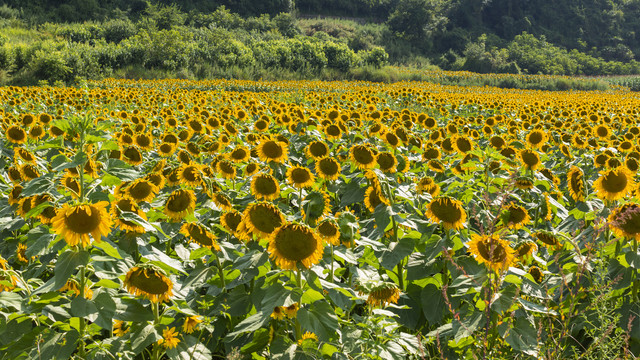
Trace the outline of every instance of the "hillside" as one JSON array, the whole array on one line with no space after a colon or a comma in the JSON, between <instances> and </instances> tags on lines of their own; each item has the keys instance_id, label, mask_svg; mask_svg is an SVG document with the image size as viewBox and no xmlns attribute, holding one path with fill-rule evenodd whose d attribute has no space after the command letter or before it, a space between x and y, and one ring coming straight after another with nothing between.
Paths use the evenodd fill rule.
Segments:
<instances>
[{"instance_id":1,"label":"hillside","mask_svg":"<svg viewBox=\"0 0 640 360\"><path fill-rule=\"evenodd\" d=\"M282 75L286 78L358 78L349 71L365 66L382 67L387 63L416 68L435 65L444 70L464 70L483 73L578 75L627 75L640 73L640 64L635 60L640 54L640 38L635 37L640 30L639 1L557 1L552 3L536 0L521 2L510 0L477 1L467 0L358 0L351 1L283 0L258 1L244 0L209 1L199 0L162 1L88 0L0 0L0 80L27 83L37 80L72 80L76 78L98 78L123 72L145 72L139 76L163 75L152 71L180 73L187 77L221 76L225 77L258 78L274 70L295 73ZM59 55L44 62L59 67L55 76L42 77L33 61L38 51ZM177 47L155 52L147 46L155 40L171 39ZM305 44L301 54L290 53L298 42ZM203 40L212 51L202 54ZM332 69L330 74L318 75L325 69ZM210 58L222 52L224 59ZM207 63L208 70L197 64ZM166 42L155 47L171 46Z\"/></svg>"}]
</instances>

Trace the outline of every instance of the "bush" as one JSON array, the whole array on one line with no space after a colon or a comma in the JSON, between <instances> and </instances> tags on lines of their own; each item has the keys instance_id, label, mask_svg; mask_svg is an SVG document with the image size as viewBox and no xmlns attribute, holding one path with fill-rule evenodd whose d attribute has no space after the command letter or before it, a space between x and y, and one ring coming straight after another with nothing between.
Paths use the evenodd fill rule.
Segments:
<instances>
[{"instance_id":1,"label":"bush","mask_svg":"<svg viewBox=\"0 0 640 360\"><path fill-rule=\"evenodd\" d=\"M135 26L132 22L128 20L117 19L103 23L103 33L104 39L108 42L118 43L136 34L137 30Z\"/></svg>"},{"instance_id":2,"label":"bush","mask_svg":"<svg viewBox=\"0 0 640 360\"><path fill-rule=\"evenodd\" d=\"M28 65L29 75L35 79L46 80L50 82L59 81L64 81L71 71L71 70L64 61L62 53L58 51L42 50L37 50Z\"/></svg>"},{"instance_id":3,"label":"bush","mask_svg":"<svg viewBox=\"0 0 640 360\"><path fill-rule=\"evenodd\" d=\"M327 67L334 68L345 72L353 67L358 66L361 58L345 44L332 42L325 42L323 46L324 53L327 59Z\"/></svg>"},{"instance_id":4,"label":"bush","mask_svg":"<svg viewBox=\"0 0 640 360\"><path fill-rule=\"evenodd\" d=\"M365 64L372 66L376 68L380 68L388 63L389 56L385 50L381 47L376 46L367 51L363 51L359 52L359 53Z\"/></svg>"}]
</instances>

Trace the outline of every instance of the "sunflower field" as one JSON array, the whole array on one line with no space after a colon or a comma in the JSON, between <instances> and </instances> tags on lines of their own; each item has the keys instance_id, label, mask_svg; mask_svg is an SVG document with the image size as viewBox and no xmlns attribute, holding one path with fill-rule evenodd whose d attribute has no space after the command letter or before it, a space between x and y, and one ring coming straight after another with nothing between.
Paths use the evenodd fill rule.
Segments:
<instances>
[{"instance_id":1,"label":"sunflower field","mask_svg":"<svg viewBox=\"0 0 640 360\"><path fill-rule=\"evenodd\" d=\"M257 82L230 80L193 81L175 80L134 81L110 79L77 87L0 87L0 359L507 359L633 359L640 355L640 252L640 191L637 183L640 158L640 97L620 87L607 92L555 92L448 86L415 82L384 84L360 82Z\"/></svg>"}]
</instances>

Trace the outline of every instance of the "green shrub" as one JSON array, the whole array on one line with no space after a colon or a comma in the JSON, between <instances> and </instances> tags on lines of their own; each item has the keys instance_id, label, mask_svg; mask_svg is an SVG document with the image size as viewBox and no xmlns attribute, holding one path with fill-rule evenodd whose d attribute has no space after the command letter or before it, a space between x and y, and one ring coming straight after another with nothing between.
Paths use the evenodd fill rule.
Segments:
<instances>
[{"instance_id":1,"label":"green shrub","mask_svg":"<svg viewBox=\"0 0 640 360\"><path fill-rule=\"evenodd\" d=\"M365 63L376 68L380 68L388 63L389 56L385 50L381 47L376 46L367 51L363 51L359 52L360 55L364 62Z\"/></svg>"},{"instance_id":2,"label":"green shrub","mask_svg":"<svg viewBox=\"0 0 640 360\"><path fill-rule=\"evenodd\" d=\"M44 50L37 50L28 65L29 75L35 79L46 80L50 82L57 81L64 81L71 71L70 67L65 62L62 53L58 51Z\"/></svg>"},{"instance_id":3,"label":"green shrub","mask_svg":"<svg viewBox=\"0 0 640 360\"><path fill-rule=\"evenodd\" d=\"M108 42L118 43L136 34L137 30L134 24L128 20L116 19L105 22L102 26L103 28L103 33L104 39Z\"/></svg>"},{"instance_id":4,"label":"green shrub","mask_svg":"<svg viewBox=\"0 0 640 360\"><path fill-rule=\"evenodd\" d=\"M327 42L323 44L323 48L327 61L327 67L334 68L345 72L353 67L358 66L361 60L359 56L345 44L332 42Z\"/></svg>"}]
</instances>

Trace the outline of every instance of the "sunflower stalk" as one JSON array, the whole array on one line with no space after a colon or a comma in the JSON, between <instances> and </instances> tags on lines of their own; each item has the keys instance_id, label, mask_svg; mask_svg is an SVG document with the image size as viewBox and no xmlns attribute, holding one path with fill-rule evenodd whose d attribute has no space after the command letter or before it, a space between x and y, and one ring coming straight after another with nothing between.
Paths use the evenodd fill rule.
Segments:
<instances>
[{"instance_id":1,"label":"sunflower stalk","mask_svg":"<svg viewBox=\"0 0 640 360\"><path fill-rule=\"evenodd\" d=\"M396 272L398 279L398 284L401 291L404 291L403 266L404 266L402 259L397 265ZM398 225L395 219L394 214L391 215L393 234L393 242L398 245ZM394 202L394 195L388 183L385 183L385 187L389 201L393 210Z\"/></svg>"},{"instance_id":2,"label":"sunflower stalk","mask_svg":"<svg viewBox=\"0 0 640 360\"><path fill-rule=\"evenodd\" d=\"M85 332L86 322L84 317L80 317L79 330L80 347L78 351L80 358L84 359L86 355L85 350L85 343L84 338ZM81 266L80 271L80 297L84 299L85 293L86 270L85 266ZM83 245L80 245L80 249L82 250Z\"/></svg>"}]
</instances>

